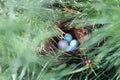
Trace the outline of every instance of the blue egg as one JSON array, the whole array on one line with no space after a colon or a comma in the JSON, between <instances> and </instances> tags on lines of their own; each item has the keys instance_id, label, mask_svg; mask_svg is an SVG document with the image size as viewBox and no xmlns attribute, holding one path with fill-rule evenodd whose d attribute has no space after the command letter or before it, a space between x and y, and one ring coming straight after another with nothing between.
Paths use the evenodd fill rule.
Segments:
<instances>
[{"instance_id":1,"label":"blue egg","mask_svg":"<svg viewBox=\"0 0 120 80\"><path fill-rule=\"evenodd\" d=\"M60 40L58 43L58 48L61 49L66 49L68 46L69 45L67 41L65 40Z\"/></svg>"},{"instance_id":2,"label":"blue egg","mask_svg":"<svg viewBox=\"0 0 120 80\"><path fill-rule=\"evenodd\" d=\"M70 46L77 47L78 47L79 42L75 39L74 39L70 42Z\"/></svg>"},{"instance_id":3,"label":"blue egg","mask_svg":"<svg viewBox=\"0 0 120 80\"><path fill-rule=\"evenodd\" d=\"M68 33L66 33L64 37L65 40L69 42L73 39L72 35Z\"/></svg>"},{"instance_id":4,"label":"blue egg","mask_svg":"<svg viewBox=\"0 0 120 80\"><path fill-rule=\"evenodd\" d=\"M74 46L69 46L66 48L66 52L72 51L78 48Z\"/></svg>"}]
</instances>

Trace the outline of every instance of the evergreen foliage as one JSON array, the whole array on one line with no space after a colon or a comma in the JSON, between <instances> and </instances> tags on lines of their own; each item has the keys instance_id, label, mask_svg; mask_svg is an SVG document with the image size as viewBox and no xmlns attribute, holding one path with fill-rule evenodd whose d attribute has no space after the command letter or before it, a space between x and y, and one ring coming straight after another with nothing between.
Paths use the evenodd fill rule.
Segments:
<instances>
[{"instance_id":1,"label":"evergreen foliage","mask_svg":"<svg viewBox=\"0 0 120 80\"><path fill-rule=\"evenodd\" d=\"M0 80L119 80L120 78L120 34L120 0L0 0ZM64 27L69 30L69 29L74 27L79 28L84 28L88 29L92 32L79 41L83 40L79 48L82 55L90 59L92 63L90 67L89 64L85 64L80 60L83 58L76 59L77 63L71 60L73 56L70 57L71 59L60 60L60 58L66 54L63 50L58 49L52 52L53 55L42 55L45 53L40 50L46 46L46 42L49 40L53 40L55 36L56 37L61 40L62 32L58 26L59 23L69 19L74 19L69 22L69 21L64 24ZM80 56L79 54L74 53L75 55ZM38 53L38 46L40 51Z\"/></svg>"}]
</instances>

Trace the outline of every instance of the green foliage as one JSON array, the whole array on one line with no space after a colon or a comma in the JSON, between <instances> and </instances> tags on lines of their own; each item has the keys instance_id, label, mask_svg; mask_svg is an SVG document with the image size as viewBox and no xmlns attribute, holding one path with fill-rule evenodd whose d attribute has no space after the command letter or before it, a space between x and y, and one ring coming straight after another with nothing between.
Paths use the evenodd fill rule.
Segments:
<instances>
[{"instance_id":1,"label":"green foliage","mask_svg":"<svg viewBox=\"0 0 120 80\"><path fill-rule=\"evenodd\" d=\"M113 69L115 68L116 74L114 75L117 75L116 79L118 80L120 76L119 69L120 71L119 65L120 67L119 58L120 58L119 53L120 53L119 48L120 47L119 42L120 44L119 40L119 36L120 38L119 33L120 31L119 30L120 22L118 17L119 17L120 12L119 8L120 8L119 4L119 0L114 0L116 1L104 1L93 5L91 6L96 10L98 10L96 11L101 13L99 14L98 14L93 18L95 19L90 18L88 19L92 19L91 24L105 24L101 28L94 31L88 36L86 38L85 44L84 44L80 47L86 47L88 50L86 54L88 54L88 56L92 59L93 59L95 65L101 65L102 68L107 67L106 71L110 71L108 70ZM105 6L98 7L98 5L96 4L101 4ZM99 15L102 18L98 18ZM98 21L100 22L98 23L96 23L97 20ZM99 21L100 20L102 19L102 21ZM106 22L104 21L105 19L106 21ZM97 19L96 17L97 15Z\"/></svg>"},{"instance_id":2,"label":"green foliage","mask_svg":"<svg viewBox=\"0 0 120 80\"><path fill-rule=\"evenodd\" d=\"M59 31L58 29L53 22L58 19L59 14L55 11L54 10L43 7L42 6L42 2L34 1L30 1L26 0L25 2L24 0L18 1L14 1L10 0L8 1L1 1L1 13L0 18L1 16L0 27L0 52L1 50L0 55L1 75L0 79L3 80L10 80L12 77L12 80L17 80L15 79L24 80L40 80L41 73L45 73L45 71L47 68L51 68L47 65L52 65L56 60L59 55L56 54L55 56L51 56L47 57L40 55L36 50L39 45L42 46L48 38L49 39L61 33Z\"/></svg>"},{"instance_id":3,"label":"green foliage","mask_svg":"<svg viewBox=\"0 0 120 80\"><path fill-rule=\"evenodd\" d=\"M79 75L76 77L74 77L74 80L101 80L99 79L119 80L120 76L120 43L120 35L119 37L120 31L120 23L119 19L120 15L120 1L118 0L111 0L113 1L107 0L0 0L0 80L73 80L73 75ZM64 52L58 50L53 53L56 55L49 56L41 55L43 54L37 52L38 47L42 48L47 40L51 39L56 36L58 36L62 33L56 25L57 22L58 24L61 20L65 20L69 18L73 18L74 16L74 20L65 27L84 27L89 28L89 26L93 26L92 33L85 37L84 42L85 43L80 46L81 48L85 48L88 50L82 51L81 50L81 54L83 54L92 60L92 67L89 69L88 65L83 66L83 65L79 67L78 65L83 64L79 61L78 60L78 64L73 63L68 66L68 64L64 61L60 61L59 58ZM72 12L65 12L63 9L67 7L72 9L76 12L70 13ZM97 25L102 25L100 29L97 28L96 29ZM113 71L115 72L110 72Z\"/></svg>"}]
</instances>

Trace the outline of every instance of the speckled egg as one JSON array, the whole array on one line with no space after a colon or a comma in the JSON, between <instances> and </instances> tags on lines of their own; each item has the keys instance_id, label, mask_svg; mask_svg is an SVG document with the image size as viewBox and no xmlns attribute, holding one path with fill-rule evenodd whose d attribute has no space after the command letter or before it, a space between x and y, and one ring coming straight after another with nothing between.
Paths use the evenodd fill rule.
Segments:
<instances>
[{"instance_id":1,"label":"speckled egg","mask_svg":"<svg viewBox=\"0 0 120 80\"><path fill-rule=\"evenodd\" d=\"M69 45L67 41L65 40L60 40L58 43L58 48L61 49L66 49L68 46Z\"/></svg>"}]
</instances>

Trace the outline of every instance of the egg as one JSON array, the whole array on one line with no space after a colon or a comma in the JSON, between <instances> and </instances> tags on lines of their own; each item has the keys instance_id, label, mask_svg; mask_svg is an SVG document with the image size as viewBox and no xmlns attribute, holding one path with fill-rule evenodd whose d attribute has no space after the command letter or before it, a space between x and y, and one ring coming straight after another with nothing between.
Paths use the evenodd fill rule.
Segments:
<instances>
[{"instance_id":1,"label":"egg","mask_svg":"<svg viewBox=\"0 0 120 80\"><path fill-rule=\"evenodd\" d=\"M69 42L72 41L73 38L71 34L70 33L66 33L64 36L64 39Z\"/></svg>"},{"instance_id":2,"label":"egg","mask_svg":"<svg viewBox=\"0 0 120 80\"><path fill-rule=\"evenodd\" d=\"M77 47L78 47L78 43L79 44L77 40L75 39L74 39L70 42L70 46Z\"/></svg>"},{"instance_id":3,"label":"egg","mask_svg":"<svg viewBox=\"0 0 120 80\"><path fill-rule=\"evenodd\" d=\"M66 48L66 52L72 51L78 48L74 46L69 46Z\"/></svg>"},{"instance_id":4,"label":"egg","mask_svg":"<svg viewBox=\"0 0 120 80\"><path fill-rule=\"evenodd\" d=\"M65 40L60 40L58 43L58 48L61 49L66 49L68 46L69 45L67 41Z\"/></svg>"}]
</instances>

